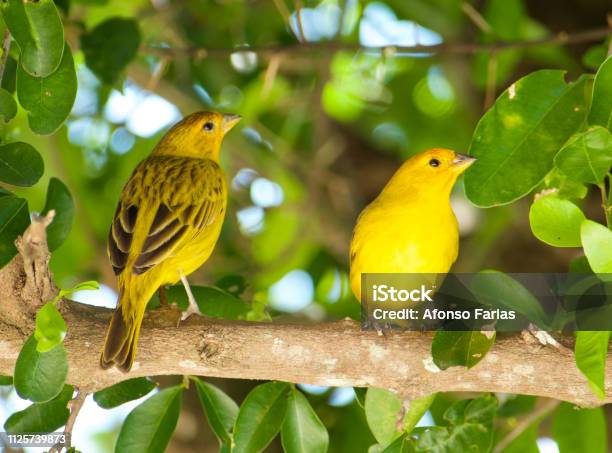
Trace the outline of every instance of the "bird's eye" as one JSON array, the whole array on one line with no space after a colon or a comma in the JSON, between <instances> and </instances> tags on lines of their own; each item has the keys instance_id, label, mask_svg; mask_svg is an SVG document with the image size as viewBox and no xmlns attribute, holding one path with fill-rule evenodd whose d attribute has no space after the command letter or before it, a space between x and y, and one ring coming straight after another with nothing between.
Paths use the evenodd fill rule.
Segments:
<instances>
[{"instance_id":1,"label":"bird's eye","mask_svg":"<svg viewBox=\"0 0 612 453\"><path fill-rule=\"evenodd\" d=\"M440 165L440 161L439 160L434 158L429 161L429 165L433 167L438 167Z\"/></svg>"},{"instance_id":2,"label":"bird's eye","mask_svg":"<svg viewBox=\"0 0 612 453\"><path fill-rule=\"evenodd\" d=\"M203 130L208 131L212 131L214 129L214 125L213 122L206 122L203 127Z\"/></svg>"}]
</instances>

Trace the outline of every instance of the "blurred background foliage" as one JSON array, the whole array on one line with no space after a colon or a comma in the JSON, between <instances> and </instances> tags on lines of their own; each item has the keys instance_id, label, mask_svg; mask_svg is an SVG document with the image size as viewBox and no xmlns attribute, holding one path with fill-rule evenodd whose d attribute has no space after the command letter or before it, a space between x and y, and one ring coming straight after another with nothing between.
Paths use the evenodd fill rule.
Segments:
<instances>
[{"instance_id":1,"label":"blurred background foliage","mask_svg":"<svg viewBox=\"0 0 612 453\"><path fill-rule=\"evenodd\" d=\"M67 240L52 255L51 266L58 285L65 288L90 278L101 282L101 290L76 293L75 300L114 307L116 283L104 250L109 226L121 189L138 162L145 157L170 125L195 110L211 109L242 114L242 123L225 140L221 161L231 188L229 209L220 240L210 261L191 277L192 282L231 289L239 283L243 299L252 303L252 312L268 311L315 322L360 314L347 284L347 250L356 214L374 198L404 158L434 146L465 152L485 107L514 80L539 68L562 68L570 81L583 72L593 72L606 56L608 42L516 48L494 52L419 54L398 52L392 46L526 41L543 38L552 34L606 27L607 0L528 1L524 0L382 0L269 0L170 1L166 0L58 0L67 39L76 64L79 89L68 121L50 136L35 135L27 126L27 112L21 108L5 133L5 141L22 141L34 145L43 155L46 173L32 189L15 191L28 200L31 211L43 208L50 178L57 177L68 186L76 204L74 224ZM459 183L452 200L462 231L461 253L454 270L471 272L490 267L510 272L566 271L577 250L548 247L531 235L528 222L529 200L491 209L478 209L468 202ZM358 452L375 443L352 390L305 387L312 405L330 432L330 451ZM205 425L193 388L193 398L186 399L170 451L215 451L218 445ZM100 423L99 408L89 400L74 429L88 446L84 451L108 451L127 408L123 406ZM250 382L217 382L239 402L251 387ZM596 194L587 195L582 205L589 217L604 222ZM439 418L453 396L438 398L428 417ZM0 416L8 415L22 403L12 393ZM1 85L13 93L14 80L4 77ZM552 439L540 444L555 451ZM108 58L101 48L113 49ZM383 52L366 47L388 47Z\"/></svg>"}]
</instances>

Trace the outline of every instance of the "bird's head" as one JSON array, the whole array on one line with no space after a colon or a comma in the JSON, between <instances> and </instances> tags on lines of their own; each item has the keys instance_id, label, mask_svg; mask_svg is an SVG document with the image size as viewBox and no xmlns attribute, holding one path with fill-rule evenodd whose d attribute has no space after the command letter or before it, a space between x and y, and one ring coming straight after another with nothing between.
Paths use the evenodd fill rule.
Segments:
<instances>
[{"instance_id":1,"label":"bird's head","mask_svg":"<svg viewBox=\"0 0 612 453\"><path fill-rule=\"evenodd\" d=\"M175 125L168 131L157 145L154 151L155 155L172 155L201 158L209 158L217 161L224 136L240 121L241 116L232 114L227 114L211 111L203 111L194 113L186 117Z\"/></svg>"},{"instance_id":2,"label":"bird's head","mask_svg":"<svg viewBox=\"0 0 612 453\"><path fill-rule=\"evenodd\" d=\"M388 186L395 185L397 189L401 190L418 191L425 190L434 193L449 193L459 175L463 173L476 159L466 155L457 153L448 149L438 148L434 148L413 156L406 161L395 174Z\"/></svg>"}]
</instances>

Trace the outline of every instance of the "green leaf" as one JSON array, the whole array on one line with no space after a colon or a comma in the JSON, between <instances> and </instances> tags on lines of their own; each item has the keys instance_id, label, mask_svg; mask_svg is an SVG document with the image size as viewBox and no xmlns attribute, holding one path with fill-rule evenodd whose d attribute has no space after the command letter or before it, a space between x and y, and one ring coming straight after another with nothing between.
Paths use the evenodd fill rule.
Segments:
<instances>
[{"instance_id":1,"label":"green leaf","mask_svg":"<svg viewBox=\"0 0 612 453\"><path fill-rule=\"evenodd\" d=\"M5 123L9 122L10 120L14 118L17 112L17 104L14 98L11 93L4 89L0 87L0 115Z\"/></svg>"},{"instance_id":2,"label":"green leaf","mask_svg":"<svg viewBox=\"0 0 612 453\"><path fill-rule=\"evenodd\" d=\"M558 445L560 453L573 453L578 452L601 453L607 452L607 430L606 421L603 409L601 407L589 409L579 409L568 403L562 403L557 410L553 419L552 430L553 436Z\"/></svg>"},{"instance_id":3,"label":"green leaf","mask_svg":"<svg viewBox=\"0 0 612 453\"><path fill-rule=\"evenodd\" d=\"M402 401L393 393L387 390L372 387L367 390L365 401L365 412L368 425L377 442L384 446L388 445L397 437L400 432L398 429L398 418L402 409Z\"/></svg>"},{"instance_id":4,"label":"green leaf","mask_svg":"<svg viewBox=\"0 0 612 453\"><path fill-rule=\"evenodd\" d=\"M12 376L6 376L0 375L0 385L11 385L13 384L13 380Z\"/></svg>"},{"instance_id":5,"label":"green leaf","mask_svg":"<svg viewBox=\"0 0 612 453\"><path fill-rule=\"evenodd\" d=\"M42 175L44 170L44 164L42 158L36 149L32 146L23 142L14 142L0 146L0 181L9 184L17 186L28 187L36 184Z\"/></svg>"},{"instance_id":6,"label":"green leaf","mask_svg":"<svg viewBox=\"0 0 612 453\"><path fill-rule=\"evenodd\" d=\"M21 64L28 73L35 77L45 77L54 72L59 66L64 48L64 31L57 8L52 0L25 1L19 0L9 0L1 3L2 15L13 37L21 49Z\"/></svg>"},{"instance_id":7,"label":"green leaf","mask_svg":"<svg viewBox=\"0 0 612 453\"><path fill-rule=\"evenodd\" d=\"M569 272L573 273L592 274L593 272L589 264L586 256L582 255L574 258L570 261Z\"/></svg>"},{"instance_id":8,"label":"green leaf","mask_svg":"<svg viewBox=\"0 0 612 453\"><path fill-rule=\"evenodd\" d=\"M610 130L612 127L612 56L609 56L600 67L595 77L591 107L589 112L588 121L590 125L598 125L606 127Z\"/></svg>"},{"instance_id":9,"label":"green leaf","mask_svg":"<svg viewBox=\"0 0 612 453\"><path fill-rule=\"evenodd\" d=\"M118 437L114 453L160 453L164 452L176 427L181 407L181 396L183 388L179 386L175 386L163 390L152 396L134 409L126 418Z\"/></svg>"},{"instance_id":10,"label":"green leaf","mask_svg":"<svg viewBox=\"0 0 612 453\"><path fill-rule=\"evenodd\" d=\"M556 167L545 177L544 184L545 190L548 190L559 198L566 199L584 199L588 192L588 188L585 184L575 180L567 176Z\"/></svg>"},{"instance_id":11,"label":"green leaf","mask_svg":"<svg viewBox=\"0 0 612 453\"><path fill-rule=\"evenodd\" d=\"M406 433L396 439L389 445L380 452L383 453L411 453L415 451L412 443L410 438Z\"/></svg>"},{"instance_id":12,"label":"green leaf","mask_svg":"<svg viewBox=\"0 0 612 453\"><path fill-rule=\"evenodd\" d=\"M421 398L409 401L407 410L404 415L403 426L404 431L411 432L432 404L437 394L434 393Z\"/></svg>"},{"instance_id":13,"label":"green leaf","mask_svg":"<svg viewBox=\"0 0 612 453\"><path fill-rule=\"evenodd\" d=\"M70 114L76 97L77 87L77 81L74 63L70 48L66 45L60 65L56 71L45 77L34 77L19 67L17 74L17 93L20 104L28 111L28 122L31 130L38 134L46 135L51 134L59 128Z\"/></svg>"},{"instance_id":14,"label":"green leaf","mask_svg":"<svg viewBox=\"0 0 612 453\"><path fill-rule=\"evenodd\" d=\"M96 290L100 289L99 283L97 281L92 280L79 283L73 287L69 289L65 290L62 290L66 295L71 294L78 291L89 290Z\"/></svg>"},{"instance_id":15,"label":"green leaf","mask_svg":"<svg viewBox=\"0 0 612 453\"><path fill-rule=\"evenodd\" d=\"M415 451L420 452L476 452L484 453L490 451L493 438L492 422L497 408L497 400L491 395L485 395L476 399L470 400L462 400L455 403L446 410L444 417L451 425L447 427L438 426L430 428L421 435L416 444Z\"/></svg>"},{"instance_id":16,"label":"green leaf","mask_svg":"<svg viewBox=\"0 0 612 453\"><path fill-rule=\"evenodd\" d=\"M93 398L96 403L101 407L105 409L110 409L121 405L127 402L138 399L146 395L158 386L156 383L143 377L126 380L94 393Z\"/></svg>"},{"instance_id":17,"label":"green leaf","mask_svg":"<svg viewBox=\"0 0 612 453\"><path fill-rule=\"evenodd\" d=\"M326 453L329 445L329 436L327 430L311 406L307 399L301 392L294 388L289 396L286 416L281 429L281 439L284 453Z\"/></svg>"},{"instance_id":18,"label":"green leaf","mask_svg":"<svg viewBox=\"0 0 612 453\"><path fill-rule=\"evenodd\" d=\"M37 351L37 340L31 335L26 341L17 359L14 374L14 383L17 394L22 398L37 402L45 402L54 398L62 391L68 372L68 365L66 353L62 343L47 352L41 353Z\"/></svg>"},{"instance_id":19,"label":"green leaf","mask_svg":"<svg viewBox=\"0 0 612 453\"><path fill-rule=\"evenodd\" d=\"M612 136L607 129L599 126L595 126L583 133L575 134L561 150L554 159L555 166L570 178L576 181L595 184L601 184L604 180L605 175L609 172L612 165Z\"/></svg>"},{"instance_id":20,"label":"green leaf","mask_svg":"<svg viewBox=\"0 0 612 453\"><path fill-rule=\"evenodd\" d=\"M115 83L129 63L137 54L141 38L138 24L134 19L118 18L110 18L97 26L92 30L81 36L81 48L84 54L87 66L105 83L111 85Z\"/></svg>"},{"instance_id":21,"label":"green leaf","mask_svg":"<svg viewBox=\"0 0 612 453\"><path fill-rule=\"evenodd\" d=\"M569 201L552 196L544 196L533 203L530 209L529 216L530 225L533 233L538 239L550 245L558 247L580 247L581 243L580 232L581 224L585 217L581 210L576 205Z\"/></svg>"},{"instance_id":22,"label":"green leaf","mask_svg":"<svg viewBox=\"0 0 612 453\"><path fill-rule=\"evenodd\" d=\"M65 424L68 418L70 412L66 405L72 398L74 390L72 386L66 385L57 396L48 402L40 403L35 403L29 406L24 410L13 413L6 421L4 427L6 431L13 433L53 432Z\"/></svg>"},{"instance_id":23,"label":"green leaf","mask_svg":"<svg viewBox=\"0 0 612 453\"><path fill-rule=\"evenodd\" d=\"M474 276L470 283L470 289L479 302L485 305L500 306L513 310L523 315L531 322L541 327L547 326L547 316L537 298L526 288L522 284L505 273L493 270L483 270Z\"/></svg>"},{"instance_id":24,"label":"green leaf","mask_svg":"<svg viewBox=\"0 0 612 453\"><path fill-rule=\"evenodd\" d=\"M269 382L255 387L246 397L240 408L234 428L234 439L235 445L231 453L250 453L264 450L267 446L278 433L285 417L288 402L287 397L291 389L288 384L280 382Z\"/></svg>"},{"instance_id":25,"label":"green leaf","mask_svg":"<svg viewBox=\"0 0 612 453\"><path fill-rule=\"evenodd\" d=\"M231 444L231 431L235 423L239 410L238 406L231 397L224 393L221 389L198 378L194 378L196 385L196 389L204 412L212 430L222 444Z\"/></svg>"},{"instance_id":26,"label":"green leaf","mask_svg":"<svg viewBox=\"0 0 612 453\"><path fill-rule=\"evenodd\" d=\"M399 426L406 432L411 432L422 417L431 405L436 395L435 393L421 398L410 401L403 416L403 420L397 420L402 412L402 401L393 393L384 389L368 388L366 394L364 406L367 421L371 431L376 439L383 448L390 444L400 433Z\"/></svg>"},{"instance_id":27,"label":"green leaf","mask_svg":"<svg viewBox=\"0 0 612 453\"><path fill-rule=\"evenodd\" d=\"M30 219L26 200L12 196L2 196L0 199L0 267L6 266L17 253L17 250L14 244L15 239L24 232L30 223Z\"/></svg>"},{"instance_id":28,"label":"green leaf","mask_svg":"<svg viewBox=\"0 0 612 453\"><path fill-rule=\"evenodd\" d=\"M59 179L52 177L49 182L46 201L43 210L44 214L48 213L51 209L55 209L55 216L52 222L47 228L47 240L49 249L51 252L57 249L67 238L70 232L74 218L75 211L73 199L68 189Z\"/></svg>"},{"instance_id":29,"label":"green leaf","mask_svg":"<svg viewBox=\"0 0 612 453\"><path fill-rule=\"evenodd\" d=\"M453 366L464 366L470 368L474 366L482 360L495 341L495 331L482 332L478 331L466 331L462 332L448 331L438 331L435 335L432 344L432 355L434 363L443 370Z\"/></svg>"},{"instance_id":30,"label":"green leaf","mask_svg":"<svg viewBox=\"0 0 612 453\"><path fill-rule=\"evenodd\" d=\"M226 319L244 319L251 308L250 305L231 294L221 289L212 287L200 286L192 286L191 288L199 307L201 313L208 316ZM170 302L176 302L181 309L186 309L188 302L184 288L181 284L167 288L167 297Z\"/></svg>"},{"instance_id":31,"label":"green leaf","mask_svg":"<svg viewBox=\"0 0 612 453\"><path fill-rule=\"evenodd\" d=\"M578 368L588 380L590 387L597 396L602 399L605 397L605 369L610 335L610 331L576 331L575 356L576 364Z\"/></svg>"},{"instance_id":32,"label":"green leaf","mask_svg":"<svg viewBox=\"0 0 612 453\"><path fill-rule=\"evenodd\" d=\"M581 229L581 238L585 254L591 267L596 274L612 274L612 255L609 250L612 250L612 231L600 224L586 219L582 224Z\"/></svg>"},{"instance_id":33,"label":"green leaf","mask_svg":"<svg viewBox=\"0 0 612 453\"><path fill-rule=\"evenodd\" d=\"M565 84L563 71L553 70L542 70L534 72L514 83L499 97L494 105L482 118L478 124L471 143L469 154L479 159L465 173L465 188L467 197L477 205L485 207L506 204L516 200L527 194L539 184L552 167L553 159L560 148L582 123L586 114L585 95L584 91L587 78L583 77L574 83Z\"/></svg>"},{"instance_id":34,"label":"green leaf","mask_svg":"<svg viewBox=\"0 0 612 453\"><path fill-rule=\"evenodd\" d=\"M66 333L66 323L53 302L48 302L41 307L36 316L36 325L34 335L37 342L36 350L40 353L44 353L52 349L62 343Z\"/></svg>"},{"instance_id":35,"label":"green leaf","mask_svg":"<svg viewBox=\"0 0 612 453\"><path fill-rule=\"evenodd\" d=\"M12 94L14 94L16 90L16 75L18 64L17 60L13 56L9 55L7 59L2 79L0 86L7 91Z\"/></svg>"}]
</instances>

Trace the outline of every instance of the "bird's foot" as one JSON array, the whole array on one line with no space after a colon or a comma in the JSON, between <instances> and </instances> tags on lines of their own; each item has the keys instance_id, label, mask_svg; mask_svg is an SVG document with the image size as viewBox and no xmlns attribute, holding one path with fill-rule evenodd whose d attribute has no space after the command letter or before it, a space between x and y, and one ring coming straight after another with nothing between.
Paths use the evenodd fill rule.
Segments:
<instances>
[{"instance_id":1,"label":"bird's foot","mask_svg":"<svg viewBox=\"0 0 612 453\"><path fill-rule=\"evenodd\" d=\"M193 314L197 314L199 316L203 316L199 309L199 307L192 292L186 277L181 271L180 273L180 278L183 284L188 298L189 304L186 310L182 313L181 317L181 321L185 321L187 319Z\"/></svg>"},{"instance_id":2,"label":"bird's foot","mask_svg":"<svg viewBox=\"0 0 612 453\"><path fill-rule=\"evenodd\" d=\"M381 323L369 316L366 321L363 323L362 328L365 330L375 330L378 336L387 337L387 332L391 330L392 328L391 324L387 322Z\"/></svg>"},{"instance_id":3,"label":"bird's foot","mask_svg":"<svg viewBox=\"0 0 612 453\"><path fill-rule=\"evenodd\" d=\"M181 317L181 321L185 321L187 319L192 315L195 314L202 317L202 313L201 313L197 304L194 300L190 300L188 306L186 310L182 312Z\"/></svg>"}]
</instances>

